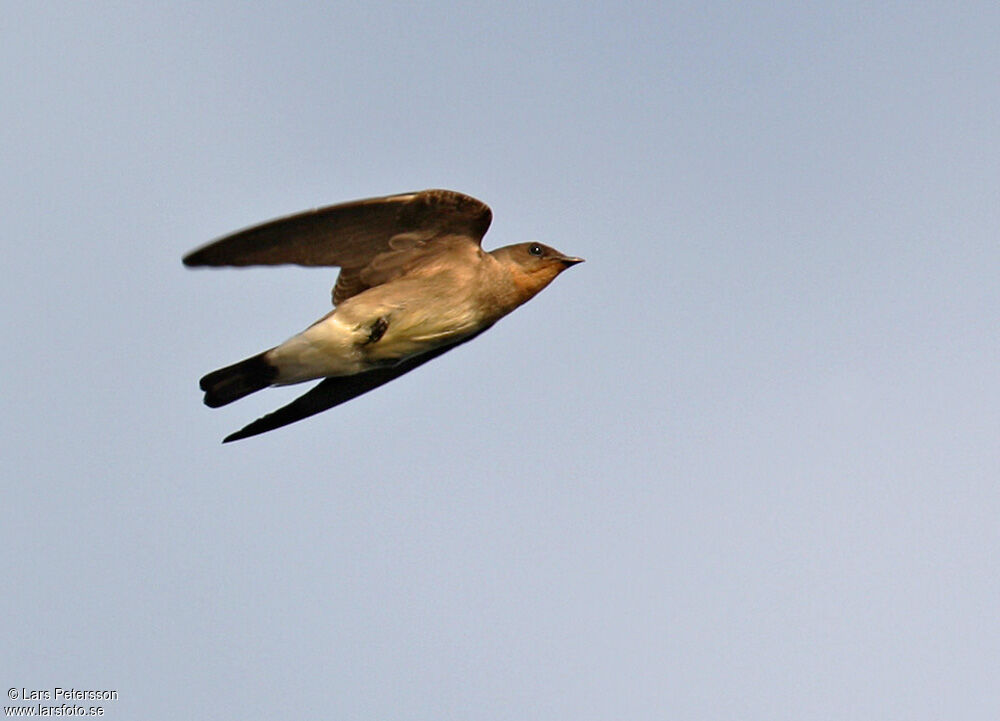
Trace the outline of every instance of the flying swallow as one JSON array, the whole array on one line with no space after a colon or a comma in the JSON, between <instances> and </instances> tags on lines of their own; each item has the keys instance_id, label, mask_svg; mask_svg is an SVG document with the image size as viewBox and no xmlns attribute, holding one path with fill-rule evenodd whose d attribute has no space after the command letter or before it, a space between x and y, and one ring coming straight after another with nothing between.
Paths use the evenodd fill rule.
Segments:
<instances>
[{"instance_id":1,"label":"flying swallow","mask_svg":"<svg viewBox=\"0 0 1000 721\"><path fill-rule=\"evenodd\" d=\"M298 334L267 351L205 375L200 382L206 406L220 407L266 387L325 379L302 396L223 439L225 443L276 429L333 407L383 385L479 335L503 317L536 295L565 269L582 261L540 243L526 242L485 252L480 245L493 217L489 206L474 198L449 190L427 190L338 204L278 219L225 236L183 257L185 266L240 266L294 264L302 266L336 266L341 268L332 292L333 310Z\"/></svg>"}]
</instances>

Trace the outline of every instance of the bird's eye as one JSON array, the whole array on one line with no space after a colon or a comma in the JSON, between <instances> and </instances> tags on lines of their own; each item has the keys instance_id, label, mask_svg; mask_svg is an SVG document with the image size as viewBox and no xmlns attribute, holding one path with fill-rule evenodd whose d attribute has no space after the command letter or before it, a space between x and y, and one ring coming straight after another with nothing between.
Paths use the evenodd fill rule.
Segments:
<instances>
[{"instance_id":1,"label":"bird's eye","mask_svg":"<svg viewBox=\"0 0 1000 721\"><path fill-rule=\"evenodd\" d=\"M539 256L543 256L543 251L542 247L538 244L533 244L528 248L528 252L532 255Z\"/></svg>"}]
</instances>

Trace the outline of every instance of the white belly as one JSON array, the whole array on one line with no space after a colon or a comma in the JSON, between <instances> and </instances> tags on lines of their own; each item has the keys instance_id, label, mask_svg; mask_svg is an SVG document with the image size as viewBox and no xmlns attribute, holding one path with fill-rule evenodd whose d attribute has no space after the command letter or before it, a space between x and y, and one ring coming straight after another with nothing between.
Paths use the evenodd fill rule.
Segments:
<instances>
[{"instance_id":1,"label":"white belly","mask_svg":"<svg viewBox=\"0 0 1000 721\"><path fill-rule=\"evenodd\" d=\"M469 335L479 328L480 321L474 308L444 303L422 304L418 307L354 304L348 301L320 321L268 352L267 358L278 370L277 384L290 384L318 378L353 374L392 364ZM372 340L372 327L381 318L388 324L378 340Z\"/></svg>"}]
</instances>

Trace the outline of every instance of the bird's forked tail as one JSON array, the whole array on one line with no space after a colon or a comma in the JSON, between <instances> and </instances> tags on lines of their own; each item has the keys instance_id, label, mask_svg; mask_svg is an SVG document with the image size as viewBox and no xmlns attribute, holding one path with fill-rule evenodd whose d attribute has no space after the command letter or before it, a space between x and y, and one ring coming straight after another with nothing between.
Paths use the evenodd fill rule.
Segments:
<instances>
[{"instance_id":1,"label":"bird's forked tail","mask_svg":"<svg viewBox=\"0 0 1000 721\"><path fill-rule=\"evenodd\" d=\"M267 361L265 352L205 375L200 381L200 387L205 393L204 402L207 406L215 408L225 405L271 385L277 375L277 369Z\"/></svg>"}]
</instances>

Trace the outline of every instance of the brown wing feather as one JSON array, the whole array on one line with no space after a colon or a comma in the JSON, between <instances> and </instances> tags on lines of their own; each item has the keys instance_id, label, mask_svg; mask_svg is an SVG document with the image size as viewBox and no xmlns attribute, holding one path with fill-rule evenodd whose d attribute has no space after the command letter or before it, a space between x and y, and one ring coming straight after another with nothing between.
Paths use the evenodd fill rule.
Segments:
<instances>
[{"instance_id":1,"label":"brown wing feather","mask_svg":"<svg viewBox=\"0 0 1000 721\"><path fill-rule=\"evenodd\" d=\"M187 255L183 262L189 266L233 266L295 264L306 266L338 266L347 271L358 271L368 265L375 256L389 249L390 239L400 234L418 232L426 238L448 235L464 235L480 243L491 222L491 212L488 206L476 199L454 191L442 190L428 190L418 192L356 201L304 212L248 228L217 240Z\"/></svg>"}]
</instances>

